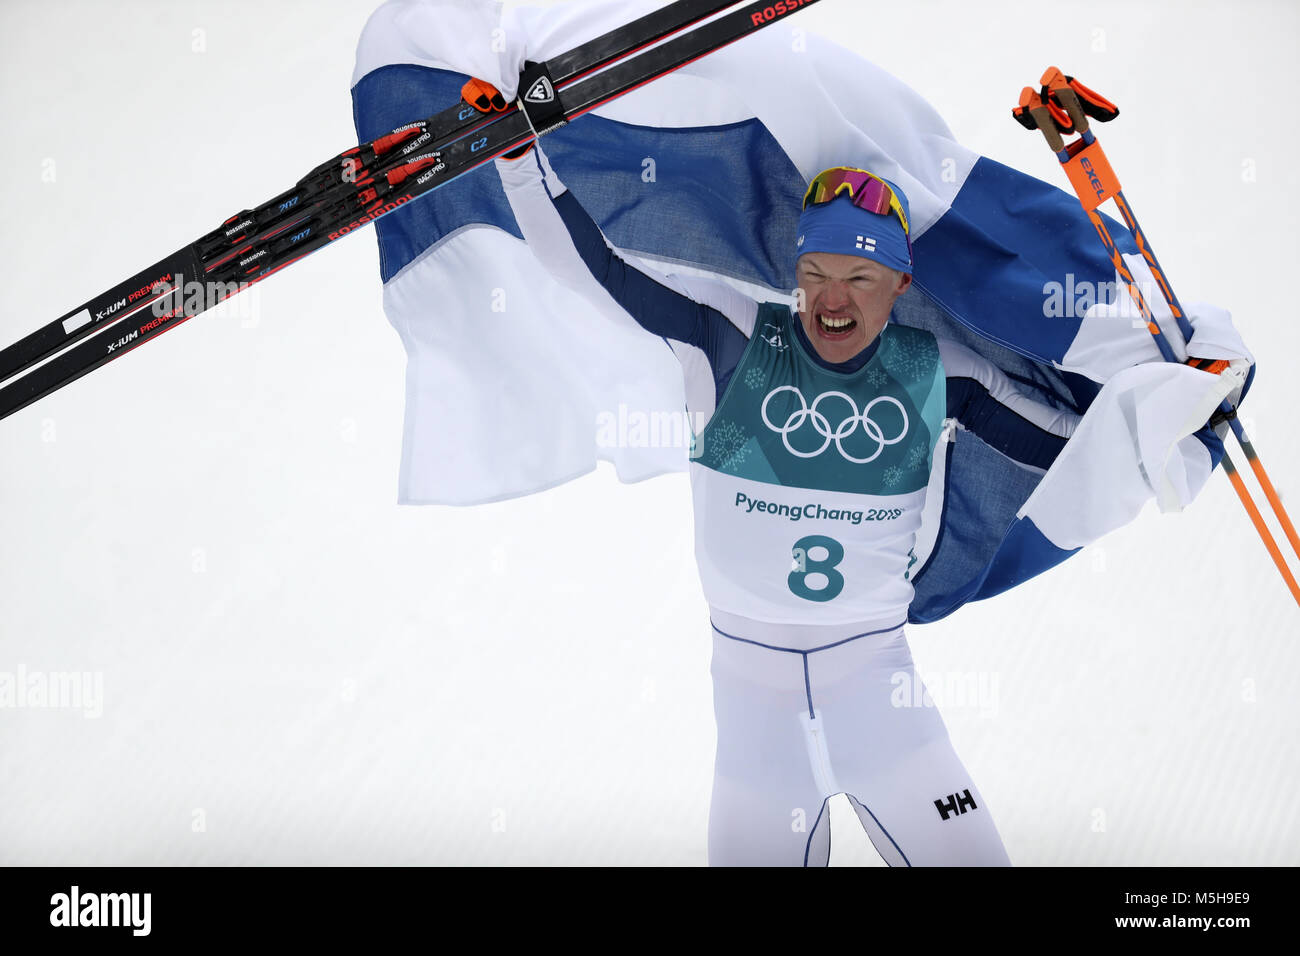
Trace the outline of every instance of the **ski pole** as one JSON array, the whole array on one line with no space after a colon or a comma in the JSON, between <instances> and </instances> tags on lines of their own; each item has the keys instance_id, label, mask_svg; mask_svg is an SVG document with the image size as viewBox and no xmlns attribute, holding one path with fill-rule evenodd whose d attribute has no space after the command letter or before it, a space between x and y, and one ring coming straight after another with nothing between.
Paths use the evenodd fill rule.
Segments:
<instances>
[{"instance_id":1,"label":"ski pole","mask_svg":"<svg viewBox=\"0 0 1300 956\"><path fill-rule=\"evenodd\" d=\"M1166 361L1179 362L1097 209L1108 199L1114 200L1153 274L1186 340L1190 340L1194 331L1121 190L1118 179L1089 126L1087 117L1069 78L1053 66L1043 74L1041 93L1025 86L1014 114L1018 121L1027 112L1064 168L1084 209ZM1254 448L1237 419L1237 410L1225 399L1211 421L1212 426L1226 420L1235 434L1293 548L1300 554L1300 539ZM1300 588L1225 447L1223 461L1224 470L1296 602L1300 606ZM1228 363L1189 359L1188 365L1218 374ZM1066 145L1061 134L1062 128L1079 133L1080 138ZM1054 108L1053 98L1064 112L1064 118Z\"/></svg>"},{"instance_id":2,"label":"ski pole","mask_svg":"<svg viewBox=\"0 0 1300 956\"><path fill-rule=\"evenodd\" d=\"M1194 331L1179 301L1125 196L1116 183L1115 203L1139 250L1149 266L1185 340L1190 340ZM1219 409L1221 416L1228 422L1295 552L1300 556L1300 538L1255 450L1237 416L1236 411L1225 398ZM1045 74L1041 82L1055 93L1087 146L1096 142L1078 98L1063 73L1053 66ZM1204 370L1215 372L1219 371L1211 365Z\"/></svg>"}]
</instances>

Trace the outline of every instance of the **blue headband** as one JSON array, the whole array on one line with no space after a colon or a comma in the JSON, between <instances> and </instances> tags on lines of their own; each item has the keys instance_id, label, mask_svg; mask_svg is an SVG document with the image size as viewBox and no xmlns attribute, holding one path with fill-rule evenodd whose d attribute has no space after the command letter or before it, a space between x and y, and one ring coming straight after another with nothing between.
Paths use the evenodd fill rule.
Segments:
<instances>
[{"instance_id":1,"label":"blue headband","mask_svg":"<svg viewBox=\"0 0 1300 956\"><path fill-rule=\"evenodd\" d=\"M817 205L809 205L800 216L797 234L797 256L809 253L831 253L851 255L873 260L902 273L911 274L913 270L906 235L897 214L879 215L857 208L847 195L840 195L829 202ZM895 192L910 222L911 214L905 194L891 182L885 180Z\"/></svg>"}]
</instances>

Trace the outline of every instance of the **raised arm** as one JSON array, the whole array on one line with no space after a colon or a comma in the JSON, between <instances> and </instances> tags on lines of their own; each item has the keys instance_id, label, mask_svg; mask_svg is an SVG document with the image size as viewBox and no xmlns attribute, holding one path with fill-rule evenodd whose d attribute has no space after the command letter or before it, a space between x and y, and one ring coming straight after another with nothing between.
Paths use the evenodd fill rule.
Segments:
<instances>
[{"instance_id":1,"label":"raised arm","mask_svg":"<svg viewBox=\"0 0 1300 956\"><path fill-rule=\"evenodd\" d=\"M647 331L699 349L707 359L718 395L724 389L753 330L759 304L722 281L663 274L631 265L613 250L600 229L551 168L539 145L535 145L519 159L497 158L496 165L514 216L534 255L557 280L604 309L611 300Z\"/></svg>"}]
</instances>

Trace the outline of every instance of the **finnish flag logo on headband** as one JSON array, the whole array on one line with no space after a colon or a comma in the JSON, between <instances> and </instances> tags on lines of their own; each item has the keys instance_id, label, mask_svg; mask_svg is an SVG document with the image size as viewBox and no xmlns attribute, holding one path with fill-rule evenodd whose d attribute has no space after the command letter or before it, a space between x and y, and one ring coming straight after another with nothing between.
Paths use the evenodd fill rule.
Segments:
<instances>
[{"instance_id":1,"label":"finnish flag logo on headband","mask_svg":"<svg viewBox=\"0 0 1300 956\"><path fill-rule=\"evenodd\" d=\"M897 214L880 215L857 208L846 194L825 203L808 206L801 215L797 231L797 255L816 253L846 254L870 259L902 273L911 274L913 270L907 237ZM869 225L875 235L864 235L863 228ZM906 204L906 198L895 188L896 195Z\"/></svg>"}]
</instances>

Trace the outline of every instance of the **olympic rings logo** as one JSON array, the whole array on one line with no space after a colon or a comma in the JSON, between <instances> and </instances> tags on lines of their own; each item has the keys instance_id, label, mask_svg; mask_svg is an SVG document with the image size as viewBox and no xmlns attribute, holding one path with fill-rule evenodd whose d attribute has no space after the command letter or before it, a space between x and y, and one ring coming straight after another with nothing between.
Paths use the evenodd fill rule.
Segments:
<instances>
[{"instance_id":1,"label":"olympic rings logo","mask_svg":"<svg viewBox=\"0 0 1300 956\"><path fill-rule=\"evenodd\" d=\"M840 391L825 392L818 396L810 407L798 387L785 384L768 393L761 407L762 420L770 430L779 434L787 451L799 458L815 458L822 454L834 442L840 455L848 462L861 464L871 462L881 454L887 446L898 443L907 435L909 420L904 406L892 396L879 396L871 400L860 413L853 398ZM870 416L871 410L881 402L889 403L897 408L902 418L902 429L896 437L886 438L882 429ZM774 397L785 391L793 392L798 400L799 407L791 413L781 427L769 419L768 407ZM855 457L844 450L843 441L855 432L859 424L866 435L880 446L866 458ZM799 451L791 445L789 435L809 421L823 440L821 446L810 452ZM834 398L842 399L852 411L833 432L827 417L818 410L823 401Z\"/></svg>"}]
</instances>

